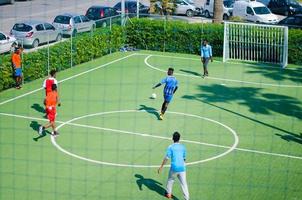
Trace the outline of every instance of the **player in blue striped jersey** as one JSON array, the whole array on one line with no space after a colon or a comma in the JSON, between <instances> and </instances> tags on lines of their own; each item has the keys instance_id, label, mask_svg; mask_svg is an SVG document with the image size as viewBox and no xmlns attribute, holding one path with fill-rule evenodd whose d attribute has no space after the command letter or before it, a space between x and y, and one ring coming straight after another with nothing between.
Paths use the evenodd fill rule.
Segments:
<instances>
[{"instance_id":1,"label":"player in blue striped jersey","mask_svg":"<svg viewBox=\"0 0 302 200\"><path fill-rule=\"evenodd\" d=\"M162 84L166 84L165 85L163 92L164 96L164 101L162 105L161 112L159 116L159 119L162 120L164 114L167 109L168 105L171 101L173 97L174 94L178 88L178 82L174 76L173 75L174 70L173 68L169 68L167 74L169 75L165 78L159 83L152 88L154 89L162 85Z\"/></svg>"}]
</instances>

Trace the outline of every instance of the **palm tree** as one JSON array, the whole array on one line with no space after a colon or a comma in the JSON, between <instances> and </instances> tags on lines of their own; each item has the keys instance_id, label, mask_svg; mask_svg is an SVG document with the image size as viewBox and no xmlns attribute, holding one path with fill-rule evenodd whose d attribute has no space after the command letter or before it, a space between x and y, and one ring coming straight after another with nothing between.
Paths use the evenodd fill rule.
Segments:
<instances>
[{"instance_id":1,"label":"palm tree","mask_svg":"<svg viewBox=\"0 0 302 200\"><path fill-rule=\"evenodd\" d=\"M221 23L223 18L223 0L214 0L214 10L213 23Z\"/></svg>"}]
</instances>

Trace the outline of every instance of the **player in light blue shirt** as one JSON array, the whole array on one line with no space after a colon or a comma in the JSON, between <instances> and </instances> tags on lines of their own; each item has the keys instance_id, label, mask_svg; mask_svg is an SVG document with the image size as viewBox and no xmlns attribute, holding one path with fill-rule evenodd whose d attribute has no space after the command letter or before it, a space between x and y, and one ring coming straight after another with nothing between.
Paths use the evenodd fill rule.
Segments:
<instances>
[{"instance_id":1,"label":"player in light blue shirt","mask_svg":"<svg viewBox=\"0 0 302 200\"><path fill-rule=\"evenodd\" d=\"M169 75L165 78L159 83L152 88L154 89L162 85L162 84L166 84L165 85L163 92L164 96L164 101L162 105L161 112L159 116L159 119L162 120L163 118L163 116L167 109L168 105L171 101L173 97L174 94L178 88L178 82L174 76L173 75L174 70L173 68L169 68L167 74Z\"/></svg>"},{"instance_id":2,"label":"player in light blue shirt","mask_svg":"<svg viewBox=\"0 0 302 200\"><path fill-rule=\"evenodd\" d=\"M172 198L172 192L173 184L176 176L179 179L184 196L185 200L189 200L189 193L186 178L186 169L185 165L186 155L186 149L184 145L179 143L180 138L180 134L176 131L173 135L173 139L174 143L167 148L166 156L165 157L162 162L161 166L159 167L158 172L159 173L161 172L163 167L170 158L171 160L171 165L167 184L167 188L166 197L168 198Z\"/></svg>"},{"instance_id":3,"label":"player in light blue shirt","mask_svg":"<svg viewBox=\"0 0 302 200\"><path fill-rule=\"evenodd\" d=\"M212 47L209 45L207 40L204 40L201 47L201 59L203 66L204 71L203 75L203 79L204 77L209 75L208 72L208 64L210 59L212 63L213 62L212 55Z\"/></svg>"}]
</instances>

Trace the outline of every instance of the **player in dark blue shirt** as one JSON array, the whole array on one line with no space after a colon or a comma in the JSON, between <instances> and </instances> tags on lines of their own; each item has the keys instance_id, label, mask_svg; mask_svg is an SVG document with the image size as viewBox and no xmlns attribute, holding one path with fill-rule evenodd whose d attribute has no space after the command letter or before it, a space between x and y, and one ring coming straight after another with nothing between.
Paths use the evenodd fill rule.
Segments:
<instances>
[{"instance_id":1,"label":"player in dark blue shirt","mask_svg":"<svg viewBox=\"0 0 302 200\"><path fill-rule=\"evenodd\" d=\"M152 88L154 89L162 85L162 84L166 84L165 85L163 92L164 96L164 101L162 105L161 112L159 116L159 119L162 120L164 114L167 109L168 105L171 101L173 97L174 94L178 88L178 82L174 76L173 75L174 70L173 68L169 68L167 74L169 75L165 78L159 83Z\"/></svg>"}]
</instances>

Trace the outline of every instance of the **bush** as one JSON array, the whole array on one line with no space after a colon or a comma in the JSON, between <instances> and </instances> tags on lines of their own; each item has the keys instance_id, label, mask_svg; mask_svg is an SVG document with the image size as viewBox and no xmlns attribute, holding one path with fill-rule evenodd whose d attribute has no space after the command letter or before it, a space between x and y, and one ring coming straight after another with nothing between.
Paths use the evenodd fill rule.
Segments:
<instances>
[{"instance_id":1,"label":"bush","mask_svg":"<svg viewBox=\"0 0 302 200\"><path fill-rule=\"evenodd\" d=\"M48 49L44 48L34 52L23 54L22 64L24 77L25 82L31 81L46 76L48 72L47 66L49 61L49 66L50 69L55 68L59 71L69 68L73 65L77 65L105 55L111 51L113 52L118 50L124 43L123 30L118 26L113 26L111 31L107 29L100 29L92 33L85 33L73 38L72 43L70 39L56 44L49 47L49 60L48 59ZM1 55L0 64L1 68L0 75L0 91L14 86L14 80L12 76L11 59L11 55Z\"/></svg>"},{"instance_id":2,"label":"bush","mask_svg":"<svg viewBox=\"0 0 302 200\"><path fill-rule=\"evenodd\" d=\"M223 24L189 24L184 22L178 21L148 20L150 19L135 19L126 26L127 42L130 45L140 49L144 49L162 51L185 53L196 54L200 54L200 44L202 39L207 39L213 47L213 52L215 56L222 56L223 46L222 42L223 40L223 33L224 29Z\"/></svg>"}]
</instances>

